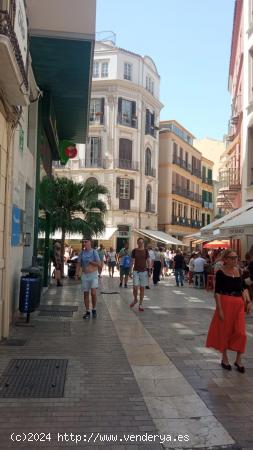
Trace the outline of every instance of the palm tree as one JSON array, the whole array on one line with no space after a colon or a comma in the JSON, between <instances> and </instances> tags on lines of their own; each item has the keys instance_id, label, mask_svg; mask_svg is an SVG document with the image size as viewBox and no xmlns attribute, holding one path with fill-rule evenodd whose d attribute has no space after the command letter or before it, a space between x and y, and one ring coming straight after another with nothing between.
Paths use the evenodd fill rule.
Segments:
<instances>
[{"instance_id":1,"label":"palm tree","mask_svg":"<svg viewBox=\"0 0 253 450\"><path fill-rule=\"evenodd\" d=\"M99 195L104 195L108 193L107 188L101 185L97 185L88 183L77 183L70 179L65 177L60 178L44 177L40 184L40 207L44 212L44 216L39 218L39 227L41 231L46 231L47 227L51 233L59 229L62 231L61 244L61 250L62 262L64 259L64 246L66 233L72 233L77 232L83 235L92 235L101 233L105 228L104 217L106 210L106 205L103 200L99 199Z\"/></svg>"}]
</instances>

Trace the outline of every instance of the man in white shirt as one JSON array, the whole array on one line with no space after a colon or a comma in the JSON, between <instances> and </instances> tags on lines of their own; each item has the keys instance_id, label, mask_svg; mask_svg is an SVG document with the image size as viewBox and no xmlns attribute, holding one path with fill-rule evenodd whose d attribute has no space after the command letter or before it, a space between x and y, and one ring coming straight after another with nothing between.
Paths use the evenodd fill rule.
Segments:
<instances>
[{"instance_id":1,"label":"man in white shirt","mask_svg":"<svg viewBox=\"0 0 253 450\"><path fill-rule=\"evenodd\" d=\"M201 285L204 287L204 269L206 264L206 260L201 256L201 253L198 253L197 257L193 260L194 278L195 282L195 286L199 287L200 289Z\"/></svg>"}]
</instances>

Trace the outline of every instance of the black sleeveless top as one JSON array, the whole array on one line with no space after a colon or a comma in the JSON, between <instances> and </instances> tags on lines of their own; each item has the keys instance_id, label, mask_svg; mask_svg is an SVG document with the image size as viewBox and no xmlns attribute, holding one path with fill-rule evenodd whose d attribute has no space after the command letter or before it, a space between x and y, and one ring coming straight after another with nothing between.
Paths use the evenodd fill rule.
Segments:
<instances>
[{"instance_id":1,"label":"black sleeveless top","mask_svg":"<svg viewBox=\"0 0 253 450\"><path fill-rule=\"evenodd\" d=\"M241 277L234 277L226 275L222 270L218 270L216 274L215 289L215 293L224 294L238 294L242 293L243 289L243 283Z\"/></svg>"}]
</instances>

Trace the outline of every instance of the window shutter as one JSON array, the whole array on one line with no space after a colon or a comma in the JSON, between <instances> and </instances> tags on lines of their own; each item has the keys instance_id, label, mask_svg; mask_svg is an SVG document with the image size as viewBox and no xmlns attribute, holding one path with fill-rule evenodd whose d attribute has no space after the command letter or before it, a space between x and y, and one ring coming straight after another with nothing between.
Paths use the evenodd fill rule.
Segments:
<instances>
[{"instance_id":1,"label":"window shutter","mask_svg":"<svg viewBox=\"0 0 253 450\"><path fill-rule=\"evenodd\" d=\"M134 190L135 186L134 179L131 179L130 182L130 199L133 200L134 198Z\"/></svg>"},{"instance_id":2,"label":"window shutter","mask_svg":"<svg viewBox=\"0 0 253 450\"><path fill-rule=\"evenodd\" d=\"M97 157L99 163L101 160L101 149L102 145L101 138L99 138L98 141L98 152Z\"/></svg>"},{"instance_id":3,"label":"window shutter","mask_svg":"<svg viewBox=\"0 0 253 450\"><path fill-rule=\"evenodd\" d=\"M210 180L211 182L212 178L212 170L210 169L208 169L208 180Z\"/></svg>"},{"instance_id":4,"label":"window shutter","mask_svg":"<svg viewBox=\"0 0 253 450\"><path fill-rule=\"evenodd\" d=\"M212 192L209 192L209 202L212 203Z\"/></svg>"},{"instance_id":5,"label":"window shutter","mask_svg":"<svg viewBox=\"0 0 253 450\"><path fill-rule=\"evenodd\" d=\"M118 122L121 123L122 123L122 97L119 97L118 100Z\"/></svg>"},{"instance_id":6,"label":"window shutter","mask_svg":"<svg viewBox=\"0 0 253 450\"><path fill-rule=\"evenodd\" d=\"M101 111L100 120L100 124L104 124L104 109L105 99L103 98L101 98L101 106L100 113Z\"/></svg>"},{"instance_id":7,"label":"window shutter","mask_svg":"<svg viewBox=\"0 0 253 450\"><path fill-rule=\"evenodd\" d=\"M131 122L132 127L137 128L137 118L135 117L136 115L136 102L134 101L132 101L132 116L131 120L132 124Z\"/></svg>"},{"instance_id":8,"label":"window shutter","mask_svg":"<svg viewBox=\"0 0 253 450\"><path fill-rule=\"evenodd\" d=\"M145 130L145 134L149 134L150 128L150 122L149 120L150 112L147 108L146 110L146 119Z\"/></svg>"},{"instance_id":9,"label":"window shutter","mask_svg":"<svg viewBox=\"0 0 253 450\"><path fill-rule=\"evenodd\" d=\"M116 180L116 198L119 198L120 192L120 177L117 177Z\"/></svg>"}]
</instances>

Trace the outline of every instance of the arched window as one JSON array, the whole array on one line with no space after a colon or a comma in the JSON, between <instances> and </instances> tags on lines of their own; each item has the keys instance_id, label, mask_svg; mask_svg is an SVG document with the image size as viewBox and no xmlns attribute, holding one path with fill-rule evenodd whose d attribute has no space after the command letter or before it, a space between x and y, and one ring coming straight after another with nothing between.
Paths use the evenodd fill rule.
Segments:
<instances>
[{"instance_id":1,"label":"arched window","mask_svg":"<svg viewBox=\"0 0 253 450\"><path fill-rule=\"evenodd\" d=\"M152 193L152 189L150 185L148 185L146 189L146 210L147 212L151 212Z\"/></svg>"},{"instance_id":2,"label":"arched window","mask_svg":"<svg viewBox=\"0 0 253 450\"><path fill-rule=\"evenodd\" d=\"M86 180L86 184L94 185L97 186L98 184L98 180L94 177L90 177Z\"/></svg>"},{"instance_id":3,"label":"arched window","mask_svg":"<svg viewBox=\"0 0 253 450\"><path fill-rule=\"evenodd\" d=\"M151 165L152 167L151 158L151 152L150 148L147 148L145 152L145 175L150 176L152 175L152 169Z\"/></svg>"}]
</instances>

